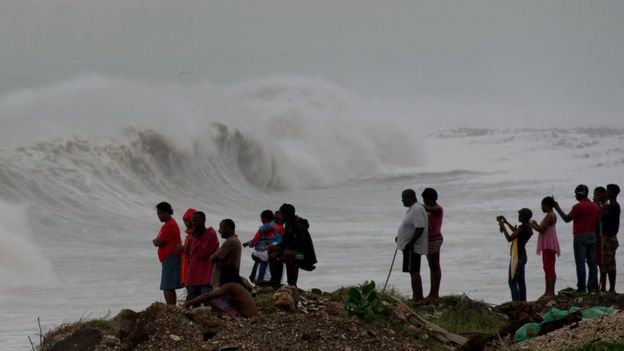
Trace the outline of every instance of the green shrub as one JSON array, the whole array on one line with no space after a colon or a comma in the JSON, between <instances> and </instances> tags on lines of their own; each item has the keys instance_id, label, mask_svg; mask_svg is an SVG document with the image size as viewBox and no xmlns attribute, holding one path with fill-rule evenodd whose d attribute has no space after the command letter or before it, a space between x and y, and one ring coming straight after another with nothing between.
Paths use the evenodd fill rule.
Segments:
<instances>
[{"instance_id":1,"label":"green shrub","mask_svg":"<svg viewBox=\"0 0 624 351\"><path fill-rule=\"evenodd\" d=\"M353 287L349 288L346 294L343 298L344 306L347 316L356 316L367 323L371 323L377 321L385 320L386 314L386 309L378 295L374 281L367 281L357 287Z\"/></svg>"}]
</instances>

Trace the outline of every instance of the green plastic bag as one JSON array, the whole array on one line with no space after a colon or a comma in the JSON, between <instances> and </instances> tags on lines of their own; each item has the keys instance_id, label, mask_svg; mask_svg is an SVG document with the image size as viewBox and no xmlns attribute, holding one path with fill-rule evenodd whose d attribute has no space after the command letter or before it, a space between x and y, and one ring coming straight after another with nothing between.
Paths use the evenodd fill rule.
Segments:
<instances>
[{"instance_id":1,"label":"green plastic bag","mask_svg":"<svg viewBox=\"0 0 624 351\"><path fill-rule=\"evenodd\" d=\"M594 307L583 310L582 313L583 319L591 319L604 316L605 315L610 315L616 312L615 311L615 310L611 308L607 307Z\"/></svg>"},{"instance_id":2,"label":"green plastic bag","mask_svg":"<svg viewBox=\"0 0 624 351\"><path fill-rule=\"evenodd\" d=\"M581 309L577 307L573 307L568 310L564 310L556 308L552 308L545 314L543 318L543 322L550 322L566 318L570 313L574 313L580 310Z\"/></svg>"},{"instance_id":3,"label":"green plastic bag","mask_svg":"<svg viewBox=\"0 0 624 351\"><path fill-rule=\"evenodd\" d=\"M525 324L516 331L514 335L515 342L519 342L531 339L533 337L538 335L540 330L541 330L541 325L536 323L529 323Z\"/></svg>"},{"instance_id":4,"label":"green plastic bag","mask_svg":"<svg viewBox=\"0 0 624 351\"><path fill-rule=\"evenodd\" d=\"M539 324L533 323L528 323L519 328L514 335L515 342L519 342L527 340L538 335L541 329L541 324L551 322L565 318L570 314L582 310L577 307L572 307L568 310L563 310L556 308L552 308L543 316L543 322ZM614 309L607 307L592 307L581 311L583 319L591 319L615 313Z\"/></svg>"}]
</instances>

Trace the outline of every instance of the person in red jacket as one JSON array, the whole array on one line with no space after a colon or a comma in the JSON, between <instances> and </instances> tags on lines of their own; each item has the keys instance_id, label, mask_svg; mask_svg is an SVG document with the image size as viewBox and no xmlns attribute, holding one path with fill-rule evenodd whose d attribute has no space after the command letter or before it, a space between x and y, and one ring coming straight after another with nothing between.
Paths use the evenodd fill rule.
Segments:
<instances>
[{"instance_id":1,"label":"person in red jacket","mask_svg":"<svg viewBox=\"0 0 624 351\"><path fill-rule=\"evenodd\" d=\"M188 263L188 259L190 246L190 242L192 234L193 229L191 219L192 221L192 216L197 210L190 208L185 211L183 217L183 221L186 227L185 231L186 235L184 243L180 248L182 252L181 269L181 284L186 287L186 275Z\"/></svg>"},{"instance_id":2,"label":"person in red jacket","mask_svg":"<svg viewBox=\"0 0 624 351\"><path fill-rule=\"evenodd\" d=\"M159 219L163 224L157 236L153 241L154 246L158 248L158 256L162 266L160 288L163 292L166 304L176 305L176 290L182 287L180 280L181 258L179 251L179 247L181 244L180 232L176 221L172 218L173 210L170 204L166 202L161 202L156 207L157 215Z\"/></svg>"},{"instance_id":3,"label":"person in red jacket","mask_svg":"<svg viewBox=\"0 0 624 351\"><path fill-rule=\"evenodd\" d=\"M219 244L216 232L212 227L206 228L205 223L206 218L204 212L198 211L192 215L192 235L189 246L188 265L186 275L187 302L204 293L210 292L213 288L211 281L213 273L213 266L210 257L219 249Z\"/></svg>"}]
</instances>

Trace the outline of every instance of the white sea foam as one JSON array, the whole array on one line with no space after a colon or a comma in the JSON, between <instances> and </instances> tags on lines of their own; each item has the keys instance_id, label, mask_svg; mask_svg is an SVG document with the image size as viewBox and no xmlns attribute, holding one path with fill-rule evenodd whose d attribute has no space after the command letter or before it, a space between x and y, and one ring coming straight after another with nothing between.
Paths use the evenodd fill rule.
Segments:
<instances>
[{"instance_id":1,"label":"white sea foam","mask_svg":"<svg viewBox=\"0 0 624 351\"><path fill-rule=\"evenodd\" d=\"M7 289L23 286L44 286L56 283L56 277L49 260L44 257L33 241L33 238L27 225L28 221L28 212L25 207L12 205L0 201L0 280L2 283L0 286L0 293L5 294Z\"/></svg>"}]
</instances>

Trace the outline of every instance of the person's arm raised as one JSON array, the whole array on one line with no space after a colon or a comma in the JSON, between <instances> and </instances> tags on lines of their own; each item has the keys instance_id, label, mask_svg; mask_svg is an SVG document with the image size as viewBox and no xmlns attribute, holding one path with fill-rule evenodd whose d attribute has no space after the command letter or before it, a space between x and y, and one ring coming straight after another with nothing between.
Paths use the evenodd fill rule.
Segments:
<instances>
[{"instance_id":1,"label":"person's arm raised","mask_svg":"<svg viewBox=\"0 0 624 351\"><path fill-rule=\"evenodd\" d=\"M550 213L548 213L542 220L540 224L539 224L534 220L530 220L529 224L532 228L540 233L541 233L545 232L548 227L554 223L554 214Z\"/></svg>"},{"instance_id":2,"label":"person's arm raised","mask_svg":"<svg viewBox=\"0 0 624 351\"><path fill-rule=\"evenodd\" d=\"M561 218L564 222L568 223L573 220L572 219L569 215L564 213L557 202L555 202L554 208L557 212Z\"/></svg>"}]
</instances>

